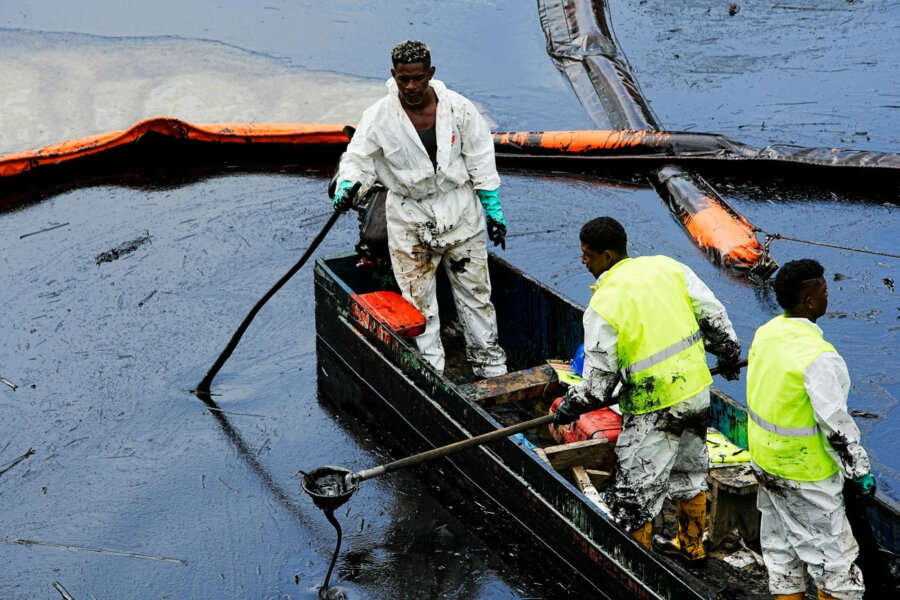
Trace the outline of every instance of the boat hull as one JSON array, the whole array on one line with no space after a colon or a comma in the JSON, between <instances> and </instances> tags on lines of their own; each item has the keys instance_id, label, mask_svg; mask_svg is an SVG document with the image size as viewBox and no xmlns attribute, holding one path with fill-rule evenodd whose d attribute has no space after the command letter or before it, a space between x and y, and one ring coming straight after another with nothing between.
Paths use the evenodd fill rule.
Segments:
<instances>
[{"instance_id":1,"label":"boat hull","mask_svg":"<svg viewBox=\"0 0 900 600\"><path fill-rule=\"evenodd\" d=\"M536 456L533 448L521 435L454 455L419 471L439 476L442 492L451 486L465 502L449 504L469 506L467 517L490 530L492 539L500 535L502 551L519 548L514 562L531 570L550 570L565 587L562 594L582 593L592 597L641 599L660 598L702 598L711 596L713 591L647 552L574 486ZM351 316L352 295L372 290L347 287L331 267L346 269L353 257L349 255L328 261L320 260L316 266L316 313L320 392L337 408L372 423L384 441L396 445L399 457L441 446L500 428L500 424L477 404L460 394L456 386L421 361L410 343L383 330L361 329ZM548 302L560 310L568 301L563 298L526 298L521 310L527 311L528 305L546 312ZM550 327L541 339L568 338L564 328Z\"/></svg>"}]
</instances>

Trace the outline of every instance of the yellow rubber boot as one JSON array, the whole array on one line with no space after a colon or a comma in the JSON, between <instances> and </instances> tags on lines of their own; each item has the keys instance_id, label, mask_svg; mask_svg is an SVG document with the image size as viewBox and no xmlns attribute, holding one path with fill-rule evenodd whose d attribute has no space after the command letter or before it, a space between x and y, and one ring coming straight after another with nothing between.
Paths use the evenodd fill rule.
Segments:
<instances>
[{"instance_id":1,"label":"yellow rubber boot","mask_svg":"<svg viewBox=\"0 0 900 600\"><path fill-rule=\"evenodd\" d=\"M774 600L803 600L806 594L802 592L796 592L798 593L786 594L774 594Z\"/></svg>"},{"instance_id":2,"label":"yellow rubber boot","mask_svg":"<svg viewBox=\"0 0 900 600\"><path fill-rule=\"evenodd\" d=\"M706 524L706 493L701 493L689 500L676 501L676 507L678 527L678 532L675 539L668 539L657 536L653 538L653 544L660 551L680 556L690 561L697 561L705 559L706 555L702 540Z\"/></svg>"},{"instance_id":3,"label":"yellow rubber boot","mask_svg":"<svg viewBox=\"0 0 900 600\"><path fill-rule=\"evenodd\" d=\"M645 547L649 549L651 545L652 529L652 522L650 520L637 530L631 532L631 535Z\"/></svg>"},{"instance_id":4,"label":"yellow rubber boot","mask_svg":"<svg viewBox=\"0 0 900 600\"><path fill-rule=\"evenodd\" d=\"M820 589L817 590L818 598L820 600L840 600L835 597L826 592L825 592Z\"/></svg>"}]
</instances>

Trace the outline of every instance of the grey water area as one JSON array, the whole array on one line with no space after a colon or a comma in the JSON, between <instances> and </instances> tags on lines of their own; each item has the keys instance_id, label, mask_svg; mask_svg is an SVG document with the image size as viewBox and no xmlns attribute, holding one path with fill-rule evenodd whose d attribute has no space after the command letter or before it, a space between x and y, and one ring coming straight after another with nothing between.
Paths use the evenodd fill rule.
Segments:
<instances>
[{"instance_id":1,"label":"grey water area","mask_svg":"<svg viewBox=\"0 0 900 600\"><path fill-rule=\"evenodd\" d=\"M304 267L261 311L212 385L217 412L190 394L254 303L296 262L328 218L327 172L286 164L263 174L230 167L202 176L174 175L70 189L0 214L0 305L4 306L0 353L0 591L2 600L57 597L56 581L75 598L315 598L334 550L335 532L301 489L297 472L331 464L357 470L397 459L373 433L379 425L358 423L334 411L317 393L311 263ZM441 78L480 103L497 130L582 129L592 126L546 56L535 6L526 2L380 3L376 13L368 2L270 2L266 7L224 2L81 3L73 5L25 0L0 10L0 46L9 59L0 66L2 153L127 126L159 113L197 121L347 122L381 93L389 47L408 36L430 41ZM685 3L612 3L616 34L661 122L672 128L716 131L756 145L785 142L900 152L896 43L897 3L792 3L793 8L745 6L731 18L724 3ZM519 572L514 557L528 548L496 548L488 531L464 522L410 471L366 481L337 515L345 534L332 582L353 598L517 599L566 597L549 563L545 573ZM778 312L772 293L710 265L653 191L638 181L608 181L599 176L504 171L501 195L511 232L503 258L585 305L592 278L579 262L577 227L601 213L620 218L629 233L631 254L665 253L691 266L725 303L745 349L757 327ZM899 309L897 259L779 240L771 248L778 261L814 257L826 266L831 308L820 324L848 363L853 383L850 399L882 491L900 499L900 457L897 435ZM755 225L784 235L897 254L900 235L899 203L889 189L874 198L788 182L742 182L731 179L714 182L726 198ZM349 250L356 240L356 220L346 215L318 249L317 256ZM715 381L725 391L743 402L743 384Z\"/></svg>"}]
</instances>

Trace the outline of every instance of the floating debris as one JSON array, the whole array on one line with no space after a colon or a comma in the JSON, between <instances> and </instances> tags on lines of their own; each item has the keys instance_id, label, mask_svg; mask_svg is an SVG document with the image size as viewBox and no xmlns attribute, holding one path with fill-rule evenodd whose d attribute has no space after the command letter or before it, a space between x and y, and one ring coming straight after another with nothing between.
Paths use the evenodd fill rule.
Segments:
<instances>
[{"instance_id":1,"label":"floating debris","mask_svg":"<svg viewBox=\"0 0 900 600\"><path fill-rule=\"evenodd\" d=\"M154 290L149 293L145 298L138 303L138 307L142 306L150 299L156 294L157 290L154 289Z\"/></svg>"},{"instance_id":2,"label":"floating debris","mask_svg":"<svg viewBox=\"0 0 900 600\"><path fill-rule=\"evenodd\" d=\"M120 551L89 547L53 543L24 539L18 539L16 540L8 540L7 543L29 546L33 545L58 548L70 550L91 552L111 555L122 556L153 560L180 564L185 566L189 563L181 559Z\"/></svg>"},{"instance_id":3,"label":"floating debris","mask_svg":"<svg viewBox=\"0 0 900 600\"><path fill-rule=\"evenodd\" d=\"M27 452L21 456L17 458L11 462L0 471L0 475L2 475L10 470L24 460L35 454L34 448L29 448Z\"/></svg>"},{"instance_id":4,"label":"floating debris","mask_svg":"<svg viewBox=\"0 0 900 600\"><path fill-rule=\"evenodd\" d=\"M117 259L121 256L132 252L139 248L143 244L150 241L150 236L148 230L143 237L121 244L117 247L105 252L101 253L95 257L95 264L99 265L104 262L110 262Z\"/></svg>"},{"instance_id":5,"label":"floating debris","mask_svg":"<svg viewBox=\"0 0 900 600\"><path fill-rule=\"evenodd\" d=\"M62 585L58 581L54 581L52 585L60 594L64 600L75 600Z\"/></svg>"},{"instance_id":6,"label":"floating debris","mask_svg":"<svg viewBox=\"0 0 900 600\"><path fill-rule=\"evenodd\" d=\"M881 418L881 415L867 411L859 409L850 409L849 412L851 416L861 418L877 419Z\"/></svg>"},{"instance_id":7,"label":"floating debris","mask_svg":"<svg viewBox=\"0 0 900 600\"><path fill-rule=\"evenodd\" d=\"M46 232L50 231L67 226L71 223L67 222L66 223L58 224L45 229L20 235L20 239Z\"/></svg>"}]
</instances>

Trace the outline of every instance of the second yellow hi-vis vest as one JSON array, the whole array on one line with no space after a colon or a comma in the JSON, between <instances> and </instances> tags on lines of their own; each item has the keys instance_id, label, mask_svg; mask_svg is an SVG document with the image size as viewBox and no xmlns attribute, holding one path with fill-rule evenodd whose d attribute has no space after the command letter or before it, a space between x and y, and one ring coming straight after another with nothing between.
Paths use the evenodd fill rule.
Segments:
<instances>
[{"instance_id":1,"label":"second yellow hi-vis vest","mask_svg":"<svg viewBox=\"0 0 900 600\"><path fill-rule=\"evenodd\" d=\"M666 408L700 392L713 382L706 364L704 347L689 295L682 264L663 255L620 260L608 272L602 282L593 287L594 293L589 306L615 329L618 335L617 349L620 372L624 382L619 397L619 406L623 413L642 414Z\"/></svg>"},{"instance_id":2,"label":"second yellow hi-vis vest","mask_svg":"<svg viewBox=\"0 0 900 600\"><path fill-rule=\"evenodd\" d=\"M815 421L813 409L803 381L803 372L816 357L825 352L836 352L835 348L823 339L820 333L802 323L780 316L771 320L757 330L748 357L747 390L748 408L748 445L752 460L764 470L779 477L799 481L819 481L832 475L840 469L825 448L831 448Z\"/></svg>"}]
</instances>

